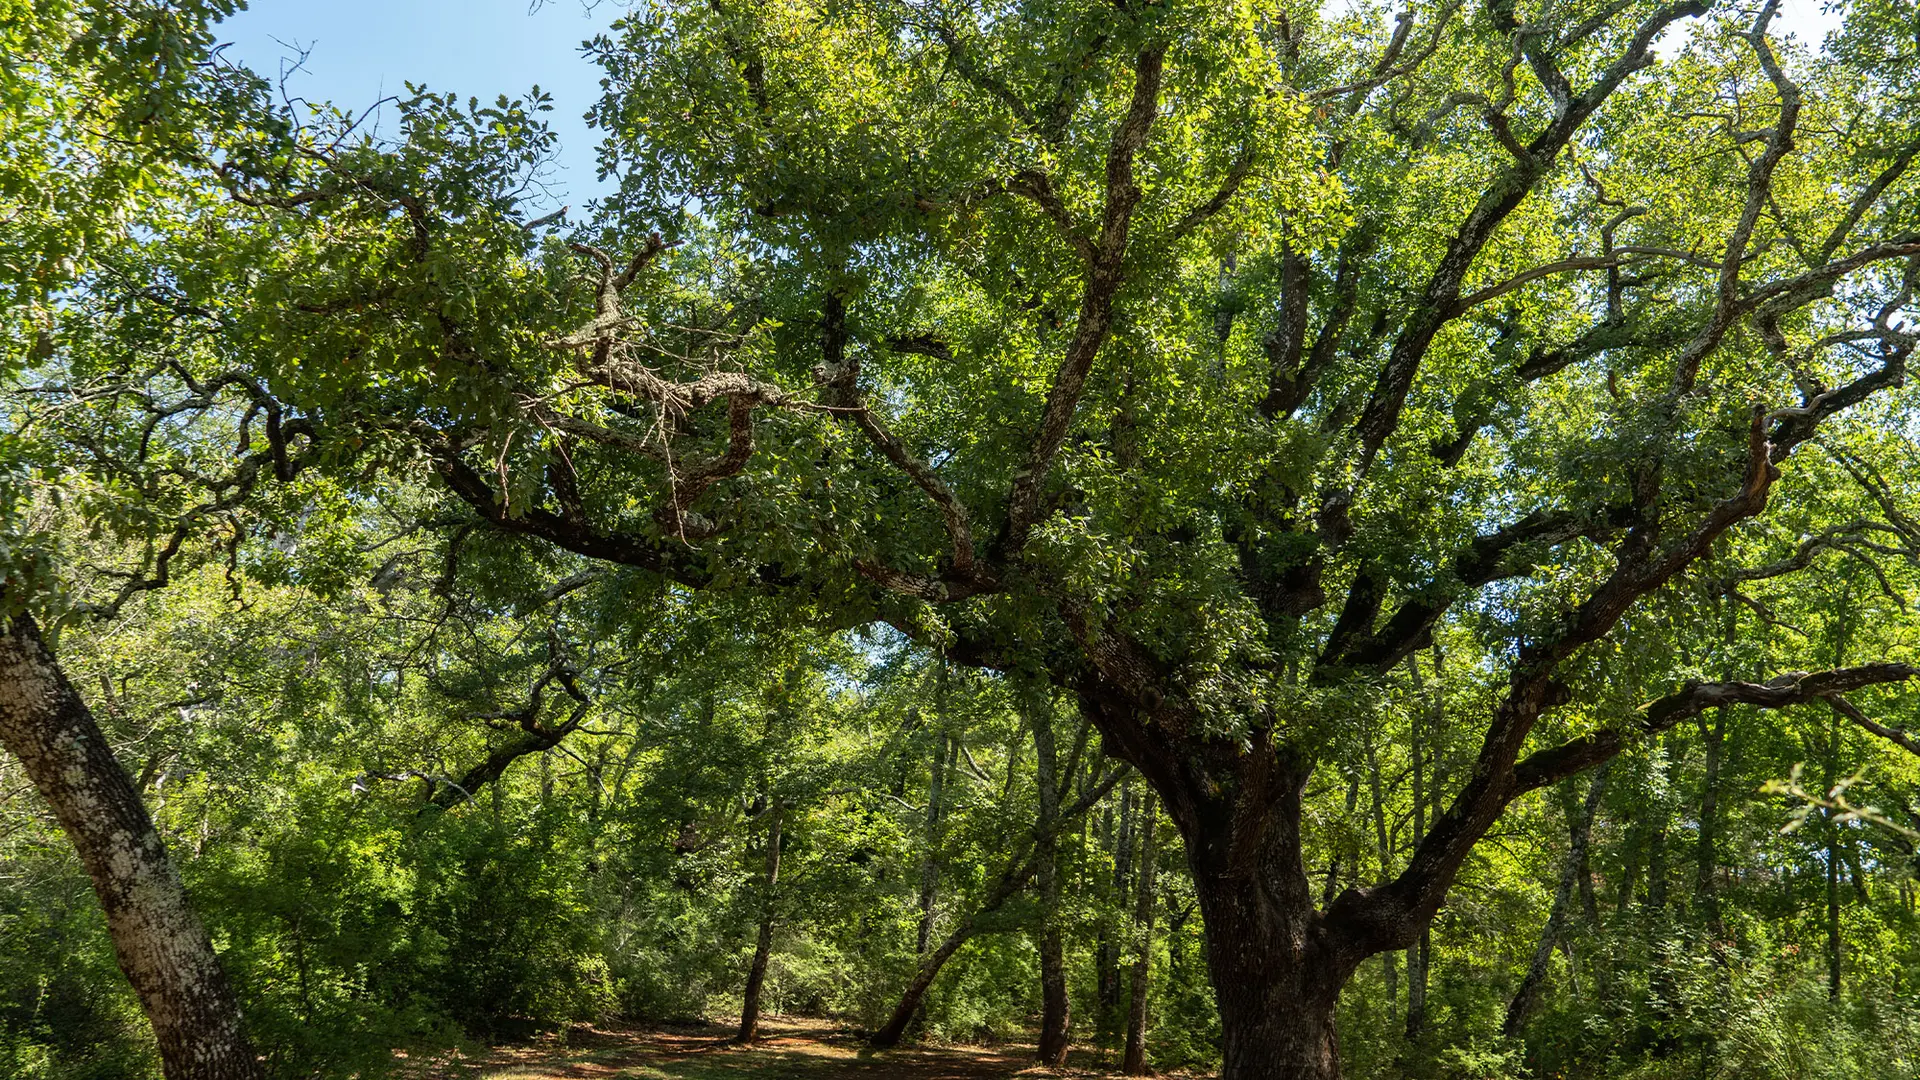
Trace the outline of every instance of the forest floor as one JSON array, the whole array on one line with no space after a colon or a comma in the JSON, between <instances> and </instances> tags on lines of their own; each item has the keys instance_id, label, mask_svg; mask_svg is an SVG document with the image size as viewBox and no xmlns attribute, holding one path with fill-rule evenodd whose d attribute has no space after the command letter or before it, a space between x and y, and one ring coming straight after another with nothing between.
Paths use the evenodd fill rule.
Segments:
<instances>
[{"instance_id":1,"label":"forest floor","mask_svg":"<svg viewBox=\"0 0 1920 1080\"><path fill-rule=\"evenodd\" d=\"M658 1028L576 1026L563 1033L526 1044L496 1047L480 1055L450 1057L434 1061L423 1071L427 1080L719 1080L736 1077L764 1080L996 1080L1017 1077L1080 1077L1105 1075L1118 1070L1111 1054L1104 1069L1093 1052L1077 1052L1067 1068L1049 1069L1035 1063L1031 1045L1010 1044L994 1047L904 1047L879 1053L867 1048L858 1036L828 1021L797 1018L769 1018L761 1024L761 1038L749 1047L730 1042L731 1028L720 1025Z\"/></svg>"}]
</instances>

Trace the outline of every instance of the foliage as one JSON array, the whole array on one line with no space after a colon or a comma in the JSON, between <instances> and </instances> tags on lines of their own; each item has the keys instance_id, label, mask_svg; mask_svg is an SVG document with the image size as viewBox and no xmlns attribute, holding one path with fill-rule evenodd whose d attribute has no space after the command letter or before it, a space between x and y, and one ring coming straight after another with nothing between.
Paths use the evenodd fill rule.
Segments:
<instances>
[{"instance_id":1,"label":"foliage","mask_svg":"<svg viewBox=\"0 0 1920 1080\"><path fill-rule=\"evenodd\" d=\"M1153 1061L1259 1076L1261 1022L1285 1020L1326 1078L1337 1025L1352 1075L1442 1078L1914 1074L1913 703L1920 529L1907 371L1920 269L1911 4L1860 0L1817 51L1778 38L1775 9L1601 2L1374 5L770 1L639 5L588 44L606 74L600 163L619 191L573 222L539 211L546 96L474 98L411 86L390 139L333 107L288 108L209 50L221 4L0 6L0 270L5 610L43 615L174 851L279 1075L367 1074L404 1048L618 1015L660 1021L733 1013L758 955L770 1005L880 1028L948 941L954 956L910 1015L921 1038L1007 1040L1032 1025L1046 928L1059 929L1077 1033L1104 1054L1121 1044L1134 959L1145 957ZM8 782L0 902L0 1063L33 1076L150 1072L49 821Z\"/></svg>"}]
</instances>

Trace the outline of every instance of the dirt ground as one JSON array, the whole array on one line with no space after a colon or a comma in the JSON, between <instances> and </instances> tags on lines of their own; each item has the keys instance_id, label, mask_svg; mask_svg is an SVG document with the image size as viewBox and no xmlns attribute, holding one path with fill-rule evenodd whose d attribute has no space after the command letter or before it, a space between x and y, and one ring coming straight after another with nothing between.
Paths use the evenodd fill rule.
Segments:
<instances>
[{"instance_id":1,"label":"dirt ground","mask_svg":"<svg viewBox=\"0 0 1920 1080\"><path fill-rule=\"evenodd\" d=\"M719 1080L738 1077L754 1080L996 1080L1015 1077L1083 1077L1109 1075L1092 1053L1081 1053L1064 1069L1047 1069L1034 1063L1031 1046L1014 1044L997 1047L906 1047L883 1052L871 1051L855 1035L826 1021L773 1017L762 1022L760 1039L750 1047L730 1043L731 1029L717 1025L666 1029L580 1026L526 1045L497 1047L480 1056L451 1056L422 1064L423 1080Z\"/></svg>"}]
</instances>

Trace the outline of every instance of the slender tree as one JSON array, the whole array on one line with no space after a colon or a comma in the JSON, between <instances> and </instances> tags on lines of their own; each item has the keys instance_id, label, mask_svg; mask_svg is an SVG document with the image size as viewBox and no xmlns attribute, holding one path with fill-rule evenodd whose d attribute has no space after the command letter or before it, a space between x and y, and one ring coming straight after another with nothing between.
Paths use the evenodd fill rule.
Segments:
<instances>
[{"instance_id":1,"label":"slender tree","mask_svg":"<svg viewBox=\"0 0 1920 1080\"><path fill-rule=\"evenodd\" d=\"M1151 963L1157 896L1155 884L1158 861L1155 837L1158 812L1150 795L1139 810L1140 821L1137 827L1139 869L1132 915L1130 980L1122 1071L1125 1075L1147 1075L1146 1045Z\"/></svg>"},{"instance_id":2,"label":"slender tree","mask_svg":"<svg viewBox=\"0 0 1920 1080\"><path fill-rule=\"evenodd\" d=\"M151 1021L167 1080L257 1080L265 1074L242 1027L237 1001L138 790L113 754L92 713L56 663L31 617L15 615L0 638L0 745L19 759L79 854L105 913L116 956Z\"/></svg>"}]
</instances>

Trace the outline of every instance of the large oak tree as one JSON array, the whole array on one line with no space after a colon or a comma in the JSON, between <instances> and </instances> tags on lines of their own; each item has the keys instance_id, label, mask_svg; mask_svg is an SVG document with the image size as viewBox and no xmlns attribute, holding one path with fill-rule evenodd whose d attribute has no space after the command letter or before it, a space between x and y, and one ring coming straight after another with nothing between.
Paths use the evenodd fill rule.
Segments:
<instances>
[{"instance_id":1,"label":"large oak tree","mask_svg":"<svg viewBox=\"0 0 1920 1080\"><path fill-rule=\"evenodd\" d=\"M474 524L654 575L666 587L726 590L898 629L958 662L1043 678L1077 695L1114 753L1146 776L1184 839L1209 938L1227 1078L1336 1078L1335 1001L1363 959L1414 945L1479 841L1513 802L1717 705L1816 706L1917 673L1900 662L1784 673L1765 683L1698 680L1669 651L1676 591L1756 598L1898 529L1912 297L1920 255L1910 4L1857 3L1824 54L1794 49L1774 32L1776 9L1614 0L1414 4L1390 10L1170 2L701 2L640 8L591 46L607 74L602 165L622 186L577 227L542 211L529 178L551 146L532 103L415 96L393 144L361 137L349 118L212 138L201 162L207 189L120 261L55 336L63 409L44 418L104 474L144 478L159 539L124 588L145 589L256 487L312 469L351 490L407 476L438 484ZM1475 659L1445 669L1478 702L1479 752L1396 876L1323 899L1307 880L1303 792L1350 732L1380 726L1381 682L1446 630L1476 642ZM1614 656L1669 665L1655 700L1619 706Z\"/></svg>"}]
</instances>

